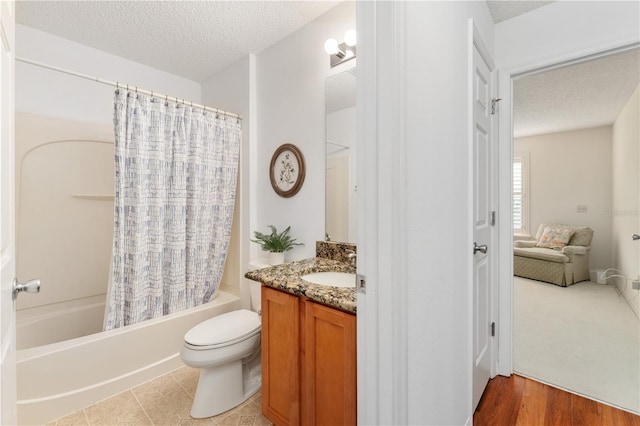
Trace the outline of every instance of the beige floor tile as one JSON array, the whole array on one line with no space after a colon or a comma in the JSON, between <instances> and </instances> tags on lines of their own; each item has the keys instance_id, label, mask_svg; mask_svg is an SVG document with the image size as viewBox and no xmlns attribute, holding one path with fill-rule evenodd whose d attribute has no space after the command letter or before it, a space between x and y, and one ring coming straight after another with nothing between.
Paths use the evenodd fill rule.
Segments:
<instances>
[{"instance_id":1,"label":"beige floor tile","mask_svg":"<svg viewBox=\"0 0 640 426\"><path fill-rule=\"evenodd\" d=\"M194 397L199 377L200 370L192 367L185 366L185 367L176 370L171 373L172 376L190 396Z\"/></svg>"},{"instance_id":2,"label":"beige floor tile","mask_svg":"<svg viewBox=\"0 0 640 426\"><path fill-rule=\"evenodd\" d=\"M240 421L240 415L236 413L231 410L231 411L219 416L212 417L213 424L220 426L237 426Z\"/></svg>"},{"instance_id":3,"label":"beige floor tile","mask_svg":"<svg viewBox=\"0 0 640 426\"><path fill-rule=\"evenodd\" d=\"M262 405L262 394L260 390L249 399L260 406Z\"/></svg>"},{"instance_id":4,"label":"beige floor tile","mask_svg":"<svg viewBox=\"0 0 640 426\"><path fill-rule=\"evenodd\" d=\"M256 417L258 417L255 415L240 415L240 420L238 424L238 425L245 426L252 426Z\"/></svg>"},{"instance_id":5,"label":"beige floor tile","mask_svg":"<svg viewBox=\"0 0 640 426\"><path fill-rule=\"evenodd\" d=\"M135 398L131 391L127 391L113 397L93 405L84 410L91 426L128 424L139 425L151 425L151 421Z\"/></svg>"},{"instance_id":6,"label":"beige floor tile","mask_svg":"<svg viewBox=\"0 0 640 426\"><path fill-rule=\"evenodd\" d=\"M155 426L156 425L175 425L192 420L189 414L193 398L189 396L172 376L168 374L153 381L134 388L132 391L140 404Z\"/></svg>"},{"instance_id":7,"label":"beige floor tile","mask_svg":"<svg viewBox=\"0 0 640 426\"><path fill-rule=\"evenodd\" d=\"M259 392L237 407L217 416L203 419L194 419L189 415L198 378L199 370L185 367L106 400L74 413L51 423L46 426L87 426L110 425L128 426L165 425L195 426L206 425L230 426L247 425L256 425L265 426L273 424L261 414L261 392Z\"/></svg>"},{"instance_id":8,"label":"beige floor tile","mask_svg":"<svg viewBox=\"0 0 640 426\"><path fill-rule=\"evenodd\" d=\"M253 425L256 426L272 426L273 424L270 420L262 415L258 415L255 419Z\"/></svg>"},{"instance_id":9,"label":"beige floor tile","mask_svg":"<svg viewBox=\"0 0 640 426\"><path fill-rule=\"evenodd\" d=\"M48 423L47 426L88 426L89 424L88 420L82 409L71 414L52 422Z\"/></svg>"},{"instance_id":10,"label":"beige floor tile","mask_svg":"<svg viewBox=\"0 0 640 426\"><path fill-rule=\"evenodd\" d=\"M235 412L241 416L246 415L256 416L255 415L261 414L261 407L254 402L249 400L244 403L234 409L234 413Z\"/></svg>"}]
</instances>

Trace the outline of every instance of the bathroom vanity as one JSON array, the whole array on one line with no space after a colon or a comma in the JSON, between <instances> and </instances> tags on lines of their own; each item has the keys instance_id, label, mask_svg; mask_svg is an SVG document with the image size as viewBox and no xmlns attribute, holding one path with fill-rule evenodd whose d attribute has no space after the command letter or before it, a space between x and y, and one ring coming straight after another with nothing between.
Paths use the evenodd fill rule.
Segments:
<instances>
[{"instance_id":1,"label":"bathroom vanity","mask_svg":"<svg viewBox=\"0 0 640 426\"><path fill-rule=\"evenodd\" d=\"M262 308L262 413L276 425L322 425L333 424L355 425L357 409L356 396L356 318L355 289L309 283L302 279L305 274L328 271L354 272L354 267L345 262L319 258L315 258L285 264L247 273L246 277L263 283L261 292Z\"/></svg>"},{"instance_id":2,"label":"bathroom vanity","mask_svg":"<svg viewBox=\"0 0 640 426\"><path fill-rule=\"evenodd\" d=\"M263 365L262 398L263 414L277 425L304 425L356 424L356 316L312 301L308 299L263 286L262 291L262 359Z\"/></svg>"}]
</instances>

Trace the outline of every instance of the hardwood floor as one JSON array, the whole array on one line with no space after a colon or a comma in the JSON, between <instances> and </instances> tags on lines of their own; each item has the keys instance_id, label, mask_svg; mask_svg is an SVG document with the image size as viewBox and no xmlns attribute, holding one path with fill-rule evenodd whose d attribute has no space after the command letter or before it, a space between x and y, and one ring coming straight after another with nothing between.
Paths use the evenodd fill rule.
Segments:
<instances>
[{"instance_id":1,"label":"hardwood floor","mask_svg":"<svg viewBox=\"0 0 640 426\"><path fill-rule=\"evenodd\" d=\"M520 376L514 375L510 377L497 376L490 381L476 410L473 421L474 426L510 426L514 425L525 426L590 426L594 425L609 426L640 426L640 417L630 413Z\"/></svg>"}]
</instances>

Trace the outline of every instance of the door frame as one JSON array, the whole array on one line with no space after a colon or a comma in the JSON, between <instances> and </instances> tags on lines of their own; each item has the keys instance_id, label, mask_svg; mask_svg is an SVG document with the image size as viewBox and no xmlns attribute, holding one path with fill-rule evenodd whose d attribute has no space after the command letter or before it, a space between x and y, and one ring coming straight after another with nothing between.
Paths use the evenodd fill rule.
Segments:
<instances>
[{"instance_id":1,"label":"door frame","mask_svg":"<svg viewBox=\"0 0 640 426\"><path fill-rule=\"evenodd\" d=\"M498 152L498 177L499 181L498 206L498 221L499 257L498 266L499 296L498 316L500 320L497 333L499 338L497 374L509 377L513 372L513 251L512 178L512 162L514 149L513 126L513 80L524 75L545 71L635 48L640 47L639 37L627 37L594 45L584 49L573 49L559 55L550 55L515 67L499 69L499 92L502 99L499 111Z\"/></svg>"},{"instance_id":2,"label":"door frame","mask_svg":"<svg viewBox=\"0 0 640 426\"><path fill-rule=\"evenodd\" d=\"M2 86L0 106L0 137L2 145L0 172L2 176L2 197L0 203L1 214L0 233L0 364L0 424L17 424L17 407L15 331L15 303L13 299L13 281L15 277L15 201L14 173L15 169L14 149L15 129L15 89L14 85L15 71L15 1L0 3L0 48L2 57L0 74Z\"/></svg>"}]
</instances>

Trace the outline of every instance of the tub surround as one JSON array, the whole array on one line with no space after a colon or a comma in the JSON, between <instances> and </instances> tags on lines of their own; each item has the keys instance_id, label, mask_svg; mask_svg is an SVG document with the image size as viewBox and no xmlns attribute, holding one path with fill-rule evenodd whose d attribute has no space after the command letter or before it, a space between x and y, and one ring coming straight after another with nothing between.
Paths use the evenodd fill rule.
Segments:
<instances>
[{"instance_id":1,"label":"tub surround","mask_svg":"<svg viewBox=\"0 0 640 426\"><path fill-rule=\"evenodd\" d=\"M316 257L268 267L246 273L245 277L254 281L258 281L267 286L292 294L305 297L314 301L351 313L356 313L356 293L355 288L342 288L312 284L302 280L301 276L311 273L332 271L339 272L355 273L355 268L345 261L334 260L326 257Z\"/></svg>"}]
</instances>

